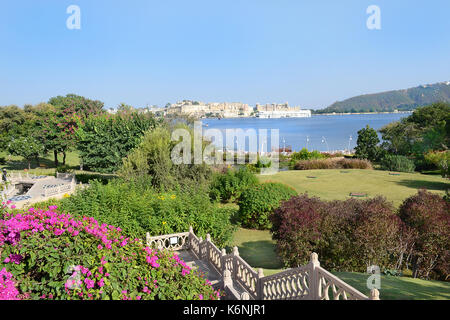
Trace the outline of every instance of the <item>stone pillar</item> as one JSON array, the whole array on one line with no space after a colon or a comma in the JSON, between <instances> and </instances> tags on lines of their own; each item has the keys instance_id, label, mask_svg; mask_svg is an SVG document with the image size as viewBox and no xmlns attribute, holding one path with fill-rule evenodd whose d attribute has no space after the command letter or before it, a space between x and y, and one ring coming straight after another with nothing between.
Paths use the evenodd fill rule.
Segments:
<instances>
[{"instance_id":1,"label":"stone pillar","mask_svg":"<svg viewBox=\"0 0 450 320\"><path fill-rule=\"evenodd\" d=\"M205 244L206 248L206 260L209 264L210 260L210 251L211 237L209 233L207 234L206 235L206 240L205 238L206 242Z\"/></svg>"},{"instance_id":2,"label":"stone pillar","mask_svg":"<svg viewBox=\"0 0 450 320\"><path fill-rule=\"evenodd\" d=\"M225 258L226 254L226 250L224 249L222 249L221 252L221 256L220 260L221 258L222 276L225 272L226 268Z\"/></svg>"},{"instance_id":3,"label":"stone pillar","mask_svg":"<svg viewBox=\"0 0 450 320\"><path fill-rule=\"evenodd\" d=\"M238 247L236 246L234 247L233 248L232 254L233 256L233 271L232 275L233 279L235 279L237 274L238 267L237 266L237 260L239 256L239 254Z\"/></svg>"},{"instance_id":4,"label":"stone pillar","mask_svg":"<svg viewBox=\"0 0 450 320\"><path fill-rule=\"evenodd\" d=\"M380 300L379 295L379 291L375 288L373 289L371 289L369 296L369 300Z\"/></svg>"},{"instance_id":5,"label":"stone pillar","mask_svg":"<svg viewBox=\"0 0 450 320\"><path fill-rule=\"evenodd\" d=\"M308 265L310 269L310 276L311 282L310 286L309 299L312 300L317 300L320 298L320 294L319 289L320 289L318 273L317 268L318 267L320 266L320 262L319 262L317 253L313 252L310 257L310 261Z\"/></svg>"},{"instance_id":6,"label":"stone pillar","mask_svg":"<svg viewBox=\"0 0 450 320\"><path fill-rule=\"evenodd\" d=\"M203 243L203 238L201 237L199 237L199 257L197 257L201 260L204 259L202 251L203 251L204 241Z\"/></svg>"},{"instance_id":7,"label":"stone pillar","mask_svg":"<svg viewBox=\"0 0 450 320\"><path fill-rule=\"evenodd\" d=\"M263 270L264 269L260 268L258 270L258 277L256 285L256 291L257 295L256 299L261 300L263 300L263 296L264 296L262 279L264 276Z\"/></svg>"}]
</instances>

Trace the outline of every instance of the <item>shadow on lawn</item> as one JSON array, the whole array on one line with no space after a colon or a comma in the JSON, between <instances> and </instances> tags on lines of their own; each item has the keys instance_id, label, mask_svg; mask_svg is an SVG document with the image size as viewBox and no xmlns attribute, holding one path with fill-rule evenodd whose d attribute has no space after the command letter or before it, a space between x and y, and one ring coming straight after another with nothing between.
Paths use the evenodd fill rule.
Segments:
<instances>
[{"instance_id":1,"label":"shadow on lawn","mask_svg":"<svg viewBox=\"0 0 450 320\"><path fill-rule=\"evenodd\" d=\"M450 297L449 285L447 283L438 281L420 281L420 283L415 279L403 277L381 276L381 281L380 298L383 300L412 300L449 299ZM359 273L339 272L332 272L337 276L364 294L368 294L369 290L367 287L366 282L369 275Z\"/></svg>"},{"instance_id":2,"label":"shadow on lawn","mask_svg":"<svg viewBox=\"0 0 450 320\"><path fill-rule=\"evenodd\" d=\"M417 180L402 180L395 183L409 188L418 189L425 189L430 190L445 191L445 190L450 188L450 183L433 181Z\"/></svg>"},{"instance_id":3,"label":"shadow on lawn","mask_svg":"<svg viewBox=\"0 0 450 320\"><path fill-rule=\"evenodd\" d=\"M283 267L282 263L280 259L276 254L276 245L272 242L268 240L262 240L260 241L254 241L246 242L242 243L239 247L239 252L240 256L254 268L273 269L279 269Z\"/></svg>"}]
</instances>

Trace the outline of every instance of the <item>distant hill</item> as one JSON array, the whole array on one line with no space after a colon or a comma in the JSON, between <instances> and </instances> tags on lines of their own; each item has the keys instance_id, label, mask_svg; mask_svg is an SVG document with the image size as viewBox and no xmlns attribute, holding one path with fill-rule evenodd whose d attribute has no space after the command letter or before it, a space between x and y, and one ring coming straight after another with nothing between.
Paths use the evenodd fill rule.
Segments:
<instances>
[{"instance_id":1,"label":"distant hill","mask_svg":"<svg viewBox=\"0 0 450 320\"><path fill-rule=\"evenodd\" d=\"M450 102L450 82L442 82L429 85L423 85L408 89L400 90L396 90L373 94L360 95L343 101L339 101L334 103L328 107L323 109L315 110L314 113L345 113L368 112L393 112L394 110L403 111L409 111L418 107L441 101L446 102Z\"/></svg>"}]
</instances>

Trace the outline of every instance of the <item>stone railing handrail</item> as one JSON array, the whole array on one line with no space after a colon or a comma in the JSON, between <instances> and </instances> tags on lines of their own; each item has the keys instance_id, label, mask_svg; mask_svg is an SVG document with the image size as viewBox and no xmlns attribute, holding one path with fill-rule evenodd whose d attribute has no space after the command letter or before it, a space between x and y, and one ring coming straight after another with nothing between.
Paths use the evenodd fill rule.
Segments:
<instances>
[{"instance_id":1,"label":"stone railing handrail","mask_svg":"<svg viewBox=\"0 0 450 320\"><path fill-rule=\"evenodd\" d=\"M226 254L225 248L220 251L212 242L208 233L205 240L195 235L191 226L188 232L171 234L152 237L147 232L147 245L161 249L176 250L190 250L197 259L206 261L223 279L222 283L224 292L239 300L247 300L251 299L260 300L287 300L292 299L323 300L338 299L349 300L379 300L379 293L377 289L372 289L369 298L337 277L321 267L316 253L312 253L310 261L307 265L290 269L265 277L261 268L256 271L243 259L239 255L238 247L234 247L232 253ZM240 294L235 287L234 282L246 291Z\"/></svg>"}]
</instances>

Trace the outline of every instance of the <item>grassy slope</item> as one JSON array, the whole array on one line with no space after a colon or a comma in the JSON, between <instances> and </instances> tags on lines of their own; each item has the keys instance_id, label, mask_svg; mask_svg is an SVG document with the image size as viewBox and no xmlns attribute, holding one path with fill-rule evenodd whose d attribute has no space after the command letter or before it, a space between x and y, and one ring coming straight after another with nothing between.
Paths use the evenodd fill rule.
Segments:
<instances>
[{"instance_id":1,"label":"grassy slope","mask_svg":"<svg viewBox=\"0 0 450 320\"><path fill-rule=\"evenodd\" d=\"M281 171L274 175L259 176L260 181L264 182L269 181L281 182L291 186L300 193L306 192L310 195L319 197L324 200L343 200L349 198L349 193L366 193L369 197L373 197L377 195L383 195L389 200L393 202L395 206L399 206L404 199L416 193L418 189L425 188L430 191L444 195L446 189L450 188L450 183L440 176L432 175L425 175L418 173L400 173L400 175L389 175L389 171L373 170L338 170L315 170ZM318 178L308 178L309 175Z\"/></svg>"},{"instance_id":2,"label":"grassy slope","mask_svg":"<svg viewBox=\"0 0 450 320\"><path fill-rule=\"evenodd\" d=\"M270 231L250 230L241 228L235 233L233 245L238 246L240 254L253 268L263 268L265 275L270 275L282 270L282 264L275 251L275 242L271 238ZM429 281L404 277L396 277L382 276L380 295L381 299L393 299L397 300L418 299L450 299L450 283L438 281ZM366 286L368 275L360 273L342 272L332 272L340 278L366 295L369 291Z\"/></svg>"}]
</instances>

